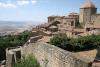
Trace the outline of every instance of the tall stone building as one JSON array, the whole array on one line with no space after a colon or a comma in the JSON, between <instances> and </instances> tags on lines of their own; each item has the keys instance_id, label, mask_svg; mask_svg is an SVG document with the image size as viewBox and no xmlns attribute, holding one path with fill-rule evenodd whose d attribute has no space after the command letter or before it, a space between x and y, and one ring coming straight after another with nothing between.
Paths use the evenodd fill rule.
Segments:
<instances>
[{"instance_id":1,"label":"tall stone building","mask_svg":"<svg viewBox=\"0 0 100 67\"><path fill-rule=\"evenodd\" d=\"M86 3L83 4L80 9L80 15L79 13L80 18L79 16L79 21L80 23L84 23L91 22L93 14L94 15L96 15L97 11L97 9L93 3L89 0L87 0Z\"/></svg>"},{"instance_id":2,"label":"tall stone building","mask_svg":"<svg viewBox=\"0 0 100 67\"><path fill-rule=\"evenodd\" d=\"M97 13L97 9L95 5L90 1L92 0L86 0L86 1L80 8L80 12L78 13L74 13L76 12L71 13L67 16L49 16L48 19L48 23L41 25L39 26L42 28L44 28L52 32L57 32L66 33L69 37L78 36L83 36L95 34L100 34L100 14ZM55 29L57 30L52 30Z\"/></svg>"}]
</instances>

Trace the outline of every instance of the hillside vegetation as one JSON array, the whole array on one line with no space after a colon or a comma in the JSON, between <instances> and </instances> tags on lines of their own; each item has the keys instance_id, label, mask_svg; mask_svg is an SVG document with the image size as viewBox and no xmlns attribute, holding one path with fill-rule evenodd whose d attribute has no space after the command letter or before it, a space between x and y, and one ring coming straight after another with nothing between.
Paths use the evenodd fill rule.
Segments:
<instances>
[{"instance_id":1,"label":"hillside vegetation","mask_svg":"<svg viewBox=\"0 0 100 67\"><path fill-rule=\"evenodd\" d=\"M32 34L32 32L28 31L23 31L25 32L18 34L20 35L12 35L0 36L0 60L4 60L6 57L6 50L5 52L6 48L10 47L23 46L30 37Z\"/></svg>"},{"instance_id":2,"label":"hillside vegetation","mask_svg":"<svg viewBox=\"0 0 100 67\"><path fill-rule=\"evenodd\" d=\"M73 52L79 51L83 51L87 50L96 49L100 46L100 35L95 35L82 37L76 38L69 38L64 34L58 34L60 35L55 35L54 37L50 39L50 44L52 44L63 49L70 51L75 51Z\"/></svg>"}]
</instances>

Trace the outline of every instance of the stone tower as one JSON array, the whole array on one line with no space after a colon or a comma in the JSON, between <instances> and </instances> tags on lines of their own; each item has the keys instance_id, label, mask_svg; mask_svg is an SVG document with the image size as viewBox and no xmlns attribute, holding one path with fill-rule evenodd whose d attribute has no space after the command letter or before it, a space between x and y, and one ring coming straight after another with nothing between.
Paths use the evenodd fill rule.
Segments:
<instances>
[{"instance_id":1,"label":"stone tower","mask_svg":"<svg viewBox=\"0 0 100 67\"><path fill-rule=\"evenodd\" d=\"M81 7L80 9L79 22L82 23L86 23L91 22L91 16L96 14L97 13L97 9L93 3L92 4L91 0L87 0Z\"/></svg>"}]
</instances>

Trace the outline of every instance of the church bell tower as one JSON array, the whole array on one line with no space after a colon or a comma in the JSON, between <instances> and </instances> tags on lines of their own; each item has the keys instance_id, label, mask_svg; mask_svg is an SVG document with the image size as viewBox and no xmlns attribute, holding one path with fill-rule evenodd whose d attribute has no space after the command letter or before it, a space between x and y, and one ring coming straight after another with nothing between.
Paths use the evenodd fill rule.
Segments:
<instances>
[{"instance_id":1,"label":"church bell tower","mask_svg":"<svg viewBox=\"0 0 100 67\"><path fill-rule=\"evenodd\" d=\"M91 0L86 0L86 2L82 5L80 9L79 22L82 23L86 23L91 22L91 16L96 14L97 13L97 9L93 3L92 4Z\"/></svg>"}]
</instances>

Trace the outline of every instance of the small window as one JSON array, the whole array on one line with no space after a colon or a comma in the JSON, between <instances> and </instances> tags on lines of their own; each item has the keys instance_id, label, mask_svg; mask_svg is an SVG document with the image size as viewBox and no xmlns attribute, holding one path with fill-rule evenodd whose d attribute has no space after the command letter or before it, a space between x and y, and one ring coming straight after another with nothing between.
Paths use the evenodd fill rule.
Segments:
<instances>
[{"instance_id":1,"label":"small window","mask_svg":"<svg viewBox=\"0 0 100 67\"><path fill-rule=\"evenodd\" d=\"M90 31L90 28L85 29L88 31Z\"/></svg>"},{"instance_id":2,"label":"small window","mask_svg":"<svg viewBox=\"0 0 100 67\"><path fill-rule=\"evenodd\" d=\"M21 51L17 51L16 54L16 59L17 61L21 59Z\"/></svg>"},{"instance_id":3,"label":"small window","mask_svg":"<svg viewBox=\"0 0 100 67\"><path fill-rule=\"evenodd\" d=\"M71 25L72 26L74 26L74 22L72 20Z\"/></svg>"}]
</instances>

